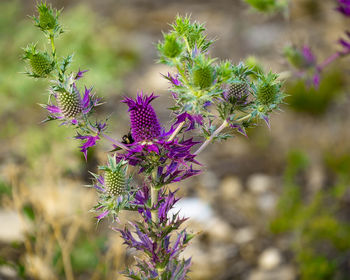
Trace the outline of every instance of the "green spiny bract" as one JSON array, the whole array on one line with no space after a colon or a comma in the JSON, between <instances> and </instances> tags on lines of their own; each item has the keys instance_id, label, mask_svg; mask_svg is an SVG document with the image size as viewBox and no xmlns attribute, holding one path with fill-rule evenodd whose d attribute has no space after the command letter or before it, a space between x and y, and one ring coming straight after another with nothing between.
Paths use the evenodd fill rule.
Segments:
<instances>
[{"instance_id":1,"label":"green spiny bract","mask_svg":"<svg viewBox=\"0 0 350 280\"><path fill-rule=\"evenodd\" d=\"M174 34L163 34L164 38L164 42L158 44L158 51L159 51L161 55L163 55L168 58L173 58L177 57L181 54L183 50L184 44L178 40L176 35Z\"/></svg>"},{"instance_id":2,"label":"green spiny bract","mask_svg":"<svg viewBox=\"0 0 350 280\"><path fill-rule=\"evenodd\" d=\"M127 189L128 181L127 177L126 176L127 166L125 162L124 161L116 162L116 158L108 156L108 165L106 166L99 167L99 169L104 170L104 180L105 188L107 192L110 196L119 196L125 193Z\"/></svg>"},{"instance_id":3,"label":"green spiny bract","mask_svg":"<svg viewBox=\"0 0 350 280\"><path fill-rule=\"evenodd\" d=\"M175 34L177 34L179 38L183 38L187 44L188 50L193 50L195 47L204 52L207 51L212 42L211 40L207 40L207 36L202 33L206 30L205 29L204 25L199 23L195 21L191 22L189 16L184 17L176 16L175 23L171 25Z\"/></svg>"},{"instance_id":4,"label":"green spiny bract","mask_svg":"<svg viewBox=\"0 0 350 280\"><path fill-rule=\"evenodd\" d=\"M202 55L195 59L195 64L194 68L191 70L192 78L193 85L200 88L201 89L205 89L209 88L212 84L214 80L214 68L211 64L215 61L212 59L206 58Z\"/></svg>"},{"instance_id":5,"label":"green spiny bract","mask_svg":"<svg viewBox=\"0 0 350 280\"><path fill-rule=\"evenodd\" d=\"M29 75L36 78L45 78L54 69L54 62L51 56L46 52L39 51L36 49L36 45L31 45L24 49L25 53L23 57L24 60L28 60L29 65L31 69L31 72L28 72Z\"/></svg>"},{"instance_id":6,"label":"green spiny bract","mask_svg":"<svg viewBox=\"0 0 350 280\"><path fill-rule=\"evenodd\" d=\"M81 103L81 99L78 91L74 90L71 92L65 91L57 92L57 98L58 106L60 109L63 115L67 118L72 118L74 117L81 112L82 108Z\"/></svg>"},{"instance_id":7,"label":"green spiny bract","mask_svg":"<svg viewBox=\"0 0 350 280\"><path fill-rule=\"evenodd\" d=\"M257 88L256 96L260 104L267 106L276 103L279 91L280 91L281 84L279 82L275 82L278 76L279 75L273 74L270 72L266 77L262 76Z\"/></svg>"},{"instance_id":8,"label":"green spiny bract","mask_svg":"<svg viewBox=\"0 0 350 280\"><path fill-rule=\"evenodd\" d=\"M37 10L39 14L38 18L34 16L33 19L35 23L35 25L41 29L43 31L57 31L62 32L62 31L58 22L58 19L60 12L56 10L52 9L52 7L47 5L46 2L41 2L41 3L37 5Z\"/></svg>"}]
</instances>

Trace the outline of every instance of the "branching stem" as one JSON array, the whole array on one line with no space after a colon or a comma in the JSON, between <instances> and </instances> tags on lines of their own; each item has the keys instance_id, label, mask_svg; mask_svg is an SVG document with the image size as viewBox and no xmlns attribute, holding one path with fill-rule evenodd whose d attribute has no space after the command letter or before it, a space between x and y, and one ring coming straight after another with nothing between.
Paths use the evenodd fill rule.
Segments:
<instances>
[{"instance_id":1,"label":"branching stem","mask_svg":"<svg viewBox=\"0 0 350 280\"><path fill-rule=\"evenodd\" d=\"M221 126L216 129L213 133L198 149L194 154L197 155L204 150L221 131L228 126L228 123L226 119L221 125ZM236 120L234 121L237 122L241 122L250 118L251 116L251 114L249 114Z\"/></svg>"}]
</instances>

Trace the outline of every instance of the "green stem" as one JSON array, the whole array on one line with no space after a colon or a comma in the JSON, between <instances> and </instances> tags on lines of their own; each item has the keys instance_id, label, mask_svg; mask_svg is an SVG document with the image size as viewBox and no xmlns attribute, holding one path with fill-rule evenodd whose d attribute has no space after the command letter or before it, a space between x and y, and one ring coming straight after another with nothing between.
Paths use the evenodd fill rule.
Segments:
<instances>
[{"instance_id":1,"label":"green stem","mask_svg":"<svg viewBox=\"0 0 350 280\"><path fill-rule=\"evenodd\" d=\"M154 206L155 208L158 202L158 195L159 189L152 185L151 188L151 202L152 208L151 212L152 222L157 223L158 219L158 215L157 211L158 211L157 209L153 209Z\"/></svg>"},{"instance_id":2,"label":"green stem","mask_svg":"<svg viewBox=\"0 0 350 280\"><path fill-rule=\"evenodd\" d=\"M54 41L54 35L52 31L51 30L50 37L49 35L52 51L52 55L56 64L57 64L56 49Z\"/></svg>"}]
</instances>

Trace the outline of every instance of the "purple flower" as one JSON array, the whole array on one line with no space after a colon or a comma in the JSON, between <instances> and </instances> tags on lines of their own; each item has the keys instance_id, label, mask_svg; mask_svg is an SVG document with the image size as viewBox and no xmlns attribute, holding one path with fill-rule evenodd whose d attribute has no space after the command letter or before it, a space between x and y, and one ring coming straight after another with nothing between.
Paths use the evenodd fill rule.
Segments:
<instances>
[{"instance_id":1,"label":"purple flower","mask_svg":"<svg viewBox=\"0 0 350 280\"><path fill-rule=\"evenodd\" d=\"M338 7L335 9L338 11L344 15L344 16L349 17L350 17L350 0L338 0Z\"/></svg>"},{"instance_id":2,"label":"purple flower","mask_svg":"<svg viewBox=\"0 0 350 280\"><path fill-rule=\"evenodd\" d=\"M87 161L87 154L88 148L93 147L100 138L99 135L94 136L90 135L81 135L78 133L76 137L75 135L75 139L79 139L85 141L81 147L80 145L81 152L83 152L85 158Z\"/></svg>"},{"instance_id":3,"label":"purple flower","mask_svg":"<svg viewBox=\"0 0 350 280\"><path fill-rule=\"evenodd\" d=\"M305 60L306 64L310 66L310 65L314 65L316 63L316 59L315 56L312 51L310 47L306 45L304 45L302 49L302 54Z\"/></svg>"},{"instance_id":4,"label":"purple flower","mask_svg":"<svg viewBox=\"0 0 350 280\"><path fill-rule=\"evenodd\" d=\"M81 71L80 68L74 79L77 80L81 79L83 77L84 73L85 73L89 70L85 70Z\"/></svg>"},{"instance_id":5,"label":"purple flower","mask_svg":"<svg viewBox=\"0 0 350 280\"><path fill-rule=\"evenodd\" d=\"M339 42L343 48L343 51L339 53L342 55L348 54L350 51L350 32L348 31L345 32L347 37L346 39L341 38L340 40L339 38Z\"/></svg>"},{"instance_id":6,"label":"purple flower","mask_svg":"<svg viewBox=\"0 0 350 280\"><path fill-rule=\"evenodd\" d=\"M144 95L143 92L138 93L136 100L126 97L122 102L126 103L129 107L130 118L131 126L131 132L133 139L137 142L148 140L153 140L161 135L161 127L155 112L153 108L150 104L151 101L158 97L153 95L153 92L150 96Z\"/></svg>"},{"instance_id":7,"label":"purple flower","mask_svg":"<svg viewBox=\"0 0 350 280\"><path fill-rule=\"evenodd\" d=\"M167 78L164 74L164 77L168 79L174 86L182 86L182 85L178 78L179 75L177 73L175 77L174 77L168 72Z\"/></svg>"},{"instance_id":8,"label":"purple flower","mask_svg":"<svg viewBox=\"0 0 350 280\"><path fill-rule=\"evenodd\" d=\"M193 115L189 114L186 112L183 113L177 116L177 120L174 124L173 126L174 126L182 122L187 120L189 121L189 125L186 131L194 129L196 124L201 125L203 124L203 117L200 115Z\"/></svg>"}]
</instances>

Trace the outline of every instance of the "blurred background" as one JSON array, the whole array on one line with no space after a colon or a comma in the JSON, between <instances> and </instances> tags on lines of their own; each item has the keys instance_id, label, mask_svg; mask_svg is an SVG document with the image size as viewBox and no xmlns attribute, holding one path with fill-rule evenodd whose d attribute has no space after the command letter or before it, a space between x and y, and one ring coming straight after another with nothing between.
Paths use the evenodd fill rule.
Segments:
<instances>
[{"instance_id":1,"label":"blurred background","mask_svg":"<svg viewBox=\"0 0 350 280\"><path fill-rule=\"evenodd\" d=\"M247 132L248 138L241 136L209 147L199 158L206 170L202 175L185 181L181 186L181 194L187 197L178 203L182 213L190 217L187 227L200 234L186 251L186 256L193 256L191 279L284 280L350 279L350 134L349 59L345 58L325 68L319 88L307 85L304 81L291 76L286 80L285 89L289 96L283 113L272 115L270 131L264 124ZM44 81L35 81L23 75L24 65L20 60L21 48L34 41L43 42L39 31L34 27L28 15L34 14L35 1L21 0L0 0L0 279L68 279L67 275L73 279L125 279L119 272L132 262L132 252L126 252L120 237L103 222L97 226L93 213L89 212L97 199L94 190L82 186L90 183L88 170L95 171L98 163L103 163L110 146L105 141L89 153L87 164L78 150L78 142L73 139L73 131L56 123L40 124L46 113L36 104L45 102L48 84ZM193 19L206 23L209 37L217 39L211 51L212 56L237 62L246 61L259 67L283 73L294 71L283 56L283 47L310 45L320 62L338 49L336 42L350 24L335 9L337 0L292 0L288 10L266 14L257 12L241 0L167 0L60 0L48 2L58 9L64 8L61 22L67 31L58 42L58 56L74 52L74 69L90 69L83 83L92 87L107 103L100 108L98 114L110 117L109 133L118 139L128 132L128 118L125 105L119 103L123 95L134 96L139 89L162 96L153 103L164 125L169 121L167 108L172 100L167 91L169 84L160 76L172 69L156 64L157 56L155 45L176 15L191 14Z\"/></svg>"}]
</instances>

